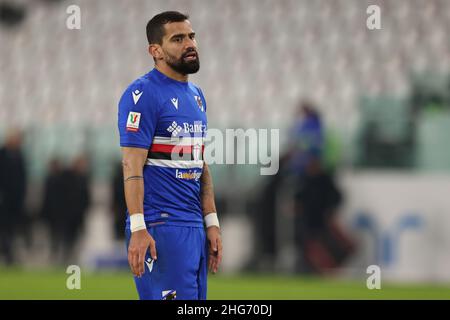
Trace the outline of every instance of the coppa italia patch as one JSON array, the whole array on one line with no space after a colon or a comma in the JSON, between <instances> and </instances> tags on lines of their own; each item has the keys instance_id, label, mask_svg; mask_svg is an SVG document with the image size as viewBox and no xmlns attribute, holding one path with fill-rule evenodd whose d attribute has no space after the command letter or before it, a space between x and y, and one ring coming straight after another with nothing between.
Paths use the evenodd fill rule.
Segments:
<instances>
[{"instance_id":1,"label":"coppa italia patch","mask_svg":"<svg viewBox=\"0 0 450 320\"><path fill-rule=\"evenodd\" d=\"M139 130L139 124L141 116L141 113L137 112L130 112L128 116L128 118L126 127L127 131L131 131L136 132Z\"/></svg>"}]
</instances>

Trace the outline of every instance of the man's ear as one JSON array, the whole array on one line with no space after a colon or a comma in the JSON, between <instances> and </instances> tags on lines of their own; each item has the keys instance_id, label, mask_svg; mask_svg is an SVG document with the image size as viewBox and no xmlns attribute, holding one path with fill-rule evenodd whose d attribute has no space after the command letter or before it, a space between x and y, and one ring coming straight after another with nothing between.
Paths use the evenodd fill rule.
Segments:
<instances>
[{"instance_id":1,"label":"man's ear","mask_svg":"<svg viewBox=\"0 0 450 320\"><path fill-rule=\"evenodd\" d=\"M157 44L150 44L148 48L148 51L151 56L156 60L159 60L163 58L163 55L161 46Z\"/></svg>"}]
</instances>

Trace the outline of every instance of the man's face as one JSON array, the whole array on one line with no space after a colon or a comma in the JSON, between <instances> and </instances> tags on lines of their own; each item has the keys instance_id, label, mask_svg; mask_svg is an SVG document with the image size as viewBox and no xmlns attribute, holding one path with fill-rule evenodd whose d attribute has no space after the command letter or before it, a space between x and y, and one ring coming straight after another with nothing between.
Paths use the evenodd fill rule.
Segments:
<instances>
[{"instance_id":1,"label":"man's face","mask_svg":"<svg viewBox=\"0 0 450 320\"><path fill-rule=\"evenodd\" d=\"M168 23L164 25L165 31L161 47L164 54L163 59L172 69L181 74L189 74L196 73L200 67L200 63L197 48L197 43L195 39L195 34L191 27L191 23L187 20L180 22Z\"/></svg>"}]
</instances>

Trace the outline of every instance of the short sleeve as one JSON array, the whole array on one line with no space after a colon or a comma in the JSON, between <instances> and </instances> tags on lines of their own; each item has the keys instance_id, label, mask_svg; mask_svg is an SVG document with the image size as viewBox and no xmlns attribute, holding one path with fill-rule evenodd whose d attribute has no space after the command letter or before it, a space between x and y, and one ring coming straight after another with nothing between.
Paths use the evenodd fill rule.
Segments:
<instances>
[{"instance_id":1,"label":"short sleeve","mask_svg":"<svg viewBox=\"0 0 450 320\"><path fill-rule=\"evenodd\" d=\"M120 137L120 146L125 147L135 147L148 149L151 146L155 131L158 118L158 107L157 102L147 86L146 88L140 83L133 84L125 91L120 100L118 108L118 126Z\"/></svg>"}]
</instances>

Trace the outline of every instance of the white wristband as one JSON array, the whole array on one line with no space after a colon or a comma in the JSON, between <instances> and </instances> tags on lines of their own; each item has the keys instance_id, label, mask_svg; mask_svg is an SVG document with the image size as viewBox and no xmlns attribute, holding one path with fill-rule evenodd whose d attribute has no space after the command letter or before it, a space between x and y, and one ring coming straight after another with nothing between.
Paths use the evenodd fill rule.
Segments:
<instances>
[{"instance_id":1,"label":"white wristband","mask_svg":"<svg viewBox=\"0 0 450 320\"><path fill-rule=\"evenodd\" d=\"M217 215L217 213L213 212L208 214L204 217L204 220L207 228L211 226L215 226L219 228L220 228L219 221Z\"/></svg>"},{"instance_id":2,"label":"white wristband","mask_svg":"<svg viewBox=\"0 0 450 320\"><path fill-rule=\"evenodd\" d=\"M131 232L133 232L141 230L146 229L146 223L145 225L144 215L141 213L136 213L134 214L130 214L130 228Z\"/></svg>"}]
</instances>

